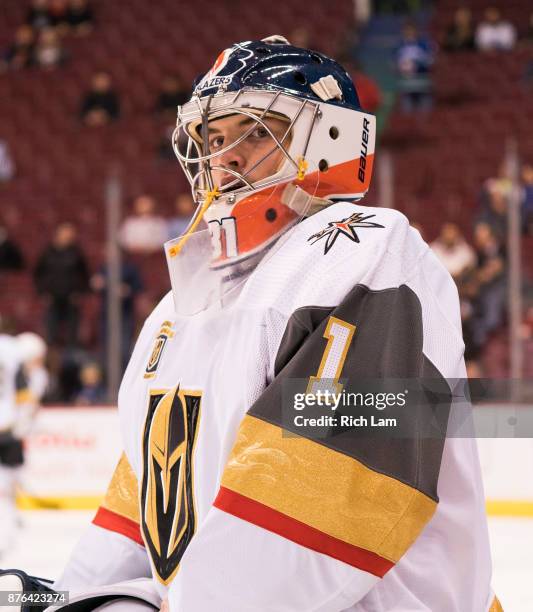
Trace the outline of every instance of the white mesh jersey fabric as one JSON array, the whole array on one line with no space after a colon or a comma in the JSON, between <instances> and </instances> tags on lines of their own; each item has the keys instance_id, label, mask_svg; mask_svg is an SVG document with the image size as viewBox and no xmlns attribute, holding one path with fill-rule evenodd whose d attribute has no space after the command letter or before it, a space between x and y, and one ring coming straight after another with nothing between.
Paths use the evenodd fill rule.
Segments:
<instances>
[{"instance_id":1,"label":"white mesh jersey fabric","mask_svg":"<svg viewBox=\"0 0 533 612\"><path fill-rule=\"evenodd\" d=\"M17 342L13 337L0 334L0 431L10 429L14 424L16 420L16 376L20 363L17 347Z\"/></svg>"},{"instance_id":2,"label":"white mesh jersey fabric","mask_svg":"<svg viewBox=\"0 0 533 612\"><path fill-rule=\"evenodd\" d=\"M62 574L52 587L56 590L80 591L98 586L111 584L126 580L150 576L150 568L146 552L143 547L123 535L102 528L91 523L76 546Z\"/></svg>"}]
</instances>

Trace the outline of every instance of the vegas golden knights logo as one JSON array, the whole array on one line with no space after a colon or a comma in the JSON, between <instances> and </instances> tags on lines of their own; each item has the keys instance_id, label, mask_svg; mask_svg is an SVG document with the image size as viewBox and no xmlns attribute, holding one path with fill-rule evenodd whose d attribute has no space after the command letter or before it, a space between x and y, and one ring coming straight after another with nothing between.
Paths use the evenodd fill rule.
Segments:
<instances>
[{"instance_id":1,"label":"vegas golden knights logo","mask_svg":"<svg viewBox=\"0 0 533 612\"><path fill-rule=\"evenodd\" d=\"M144 378L153 378L155 374L163 353L164 348L168 339L173 337L174 333L171 328L172 327L172 323L168 321L164 321L155 340L154 346L144 373Z\"/></svg>"},{"instance_id":2,"label":"vegas golden knights logo","mask_svg":"<svg viewBox=\"0 0 533 612\"><path fill-rule=\"evenodd\" d=\"M152 390L143 435L143 471L141 489L141 526L143 537L158 578L163 584L167 584L173 579L182 557L196 530L196 516L193 492L193 455L198 429L201 399L201 392L180 390L179 386L170 390Z\"/></svg>"}]
</instances>

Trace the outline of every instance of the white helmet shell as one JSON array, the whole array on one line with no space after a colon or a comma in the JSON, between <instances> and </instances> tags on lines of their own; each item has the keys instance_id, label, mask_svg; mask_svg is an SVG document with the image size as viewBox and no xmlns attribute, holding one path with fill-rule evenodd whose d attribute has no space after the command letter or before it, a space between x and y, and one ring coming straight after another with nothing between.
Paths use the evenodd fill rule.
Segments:
<instances>
[{"instance_id":1,"label":"white helmet shell","mask_svg":"<svg viewBox=\"0 0 533 612\"><path fill-rule=\"evenodd\" d=\"M37 334L30 332L25 332L18 335L17 337L20 359L24 363L37 359L41 359L45 357L47 352L47 346L44 340Z\"/></svg>"}]
</instances>

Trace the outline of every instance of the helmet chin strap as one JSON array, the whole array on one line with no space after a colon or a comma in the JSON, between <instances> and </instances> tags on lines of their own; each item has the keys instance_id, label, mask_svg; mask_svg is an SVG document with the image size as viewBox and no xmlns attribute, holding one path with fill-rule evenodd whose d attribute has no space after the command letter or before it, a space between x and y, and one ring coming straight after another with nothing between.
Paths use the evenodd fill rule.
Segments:
<instances>
[{"instance_id":1,"label":"helmet chin strap","mask_svg":"<svg viewBox=\"0 0 533 612\"><path fill-rule=\"evenodd\" d=\"M300 217L307 217L312 215L324 208L332 204L330 200L313 196L294 183L288 183L283 192L281 199L282 203L297 213ZM309 167L307 160L303 156L298 159L298 168L296 180L300 182L304 180Z\"/></svg>"},{"instance_id":2,"label":"helmet chin strap","mask_svg":"<svg viewBox=\"0 0 533 612\"><path fill-rule=\"evenodd\" d=\"M178 255L188 241L202 219L205 213L215 199L221 196L218 186L214 186L214 188L208 192L205 200L197 214L196 214L193 222L176 246L172 250L172 256Z\"/></svg>"},{"instance_id":3,"label":"helmet chin strap","mask_svg":"<svg viewBox=\"0 0 533 612\"><path fill-rule=\"evenodd\" d=\"M300 157L298 160L297 180L302 181L305 179L305 176L308 169L309 165L307 161L304 157Z\"/></svg>"},{"instance_id":4,"label":"helmet chin strap","mask_svg":"<svg viewBox=\"0 0 533 612\"><path fill-rule=\"evenodd\" d=\"M313 196L311 195L300 187L292 183L288 183L283 191L281 198L282 203L295 212L301 217L308 217L318 212L324 208L332 204L330 200Z\"/></svg>"}]
</instances>

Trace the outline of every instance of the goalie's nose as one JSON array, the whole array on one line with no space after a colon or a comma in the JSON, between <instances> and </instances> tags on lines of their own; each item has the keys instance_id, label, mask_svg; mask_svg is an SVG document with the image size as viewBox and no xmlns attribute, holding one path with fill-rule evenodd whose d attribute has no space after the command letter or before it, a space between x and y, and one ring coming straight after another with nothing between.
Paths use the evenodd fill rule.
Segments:
<instances>
[{"instance_id":1,"label":"goalie's nose","mask_svg":"<svg viewBox=\"0 0 533 612\"><path fill-rule=\"evenodd\" d=\"M224 170L220 170L222 174L220 184L222 186L231 182L237 178L231 173L235 172L239 174L243 174L246 162L245 158L240 151L238 146L229 150L228 150L217 159L217 165L218 165L225 169L229 169L231 172L225 172Z\"/></svg>"}]
</instances>

